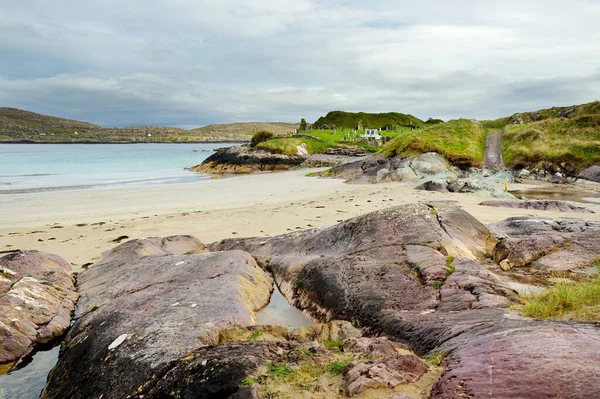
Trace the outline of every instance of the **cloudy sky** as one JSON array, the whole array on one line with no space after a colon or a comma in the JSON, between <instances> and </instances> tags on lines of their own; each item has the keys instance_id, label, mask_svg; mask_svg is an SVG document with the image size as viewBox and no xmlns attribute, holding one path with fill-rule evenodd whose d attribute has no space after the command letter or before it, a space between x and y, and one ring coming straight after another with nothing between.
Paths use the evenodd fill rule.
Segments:
<instances>
[{"instance_id":1,"label":"cloudy sky","mask_svg":"<svg viewBox=\"0 0 600 399\"><path fill-rule=\"evenodd\" d=\"M189 127L238 121L298 121L303 117L311 121L331 110L411 113L421 118L436 117L446 119L461 117L493 118L554 105L568 105L600 100L600 0L531 0L527 1L423 0L125 0L82 1L78 0L0 0L0 106L9 106L111 126L158 125Z\"/></svg>"}]
</instances>

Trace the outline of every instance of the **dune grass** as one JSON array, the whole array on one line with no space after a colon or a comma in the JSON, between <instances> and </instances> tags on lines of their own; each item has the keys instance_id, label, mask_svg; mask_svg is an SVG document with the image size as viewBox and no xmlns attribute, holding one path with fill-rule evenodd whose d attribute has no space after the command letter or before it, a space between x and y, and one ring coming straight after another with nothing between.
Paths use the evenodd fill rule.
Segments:
<instances>
[{"instance_id":1,"label":"dune grass","mask_svg":"<svg viewBox=\"0 0 600 399\"><path fill-rule=\"evenodd\" d=\"M522 303L518 305L514 305L513 309L528 317L543 319L578 320L581 321L596 321L600 320L600 274L595 277L581 282L560 282L540 293L536 294L522 295Z\"/></svg>"},{"instance_id":2,"label":"dune grass","mask_svg":"<svg viewBox=\"0 0 600 399\"><path fill-rule=\"evenodd\" d=\"M385 156L389 157L400 155L413 156L428 152L436 152L442 155L452 164L480 166L483 162L486 134L486 130L479 123L464 119L460 119L441 124L431 126L424 129L414 130L399 134L397 137L383 147L382 152Z\"/></svg>"},{"instance_id":3,"label":"dune grass","mask_svg":"<svg viewBox=\"0 0 600 399\"><path fill-rule=\"evenodd\" d=\"M528 123L521 125L507 125L504 132L502 151L507 166L534 165L544 161L556 164L564 162L570 162L581 168L600 163L600 114L586 115L569 119L559 118L553 118L537 122Z\"/></svg>"}]
</instances>

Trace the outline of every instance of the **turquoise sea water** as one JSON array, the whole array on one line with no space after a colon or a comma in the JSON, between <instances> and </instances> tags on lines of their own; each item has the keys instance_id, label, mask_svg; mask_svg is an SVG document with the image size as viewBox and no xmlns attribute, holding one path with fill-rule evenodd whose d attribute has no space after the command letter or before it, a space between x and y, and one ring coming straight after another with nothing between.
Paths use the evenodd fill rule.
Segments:
<instances>
[{"instance_id":1,"label":"turquoise sea water","mask_svg":"<svg viewBox=\"0 0 600 399\"><path fill-rule=\"evenodd\" d=\"M184 169L200 163L213 153L213 149L231 144L220 144L0 144L0 195L54 190L87 189L109 187L135 186L192 182L208 178Z\"/></svg>"}]
</instances>

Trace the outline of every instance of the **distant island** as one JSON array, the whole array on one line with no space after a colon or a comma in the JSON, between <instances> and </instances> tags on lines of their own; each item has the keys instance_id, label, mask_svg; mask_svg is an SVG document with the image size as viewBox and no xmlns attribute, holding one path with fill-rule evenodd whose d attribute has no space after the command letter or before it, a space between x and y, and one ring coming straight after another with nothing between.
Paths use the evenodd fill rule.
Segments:
<instances>
[{"instance_id":1,"label":"distant island","mask_svg":"<svg viewBox=\"0 0 600 399\"><path fill-rule=\"evenodd\" d=\"M141 126L121 128L106 128L90 123L49 116L12 108L0 108L0 143L184 143L207 142L236 142L249 141L254 134L260 131L267 130L276 134L286 134L294 131L300 125L294 124L273 122L269 123L255 122L211 125L191 130L169 127Z\"/></svg>"}]
</instances>

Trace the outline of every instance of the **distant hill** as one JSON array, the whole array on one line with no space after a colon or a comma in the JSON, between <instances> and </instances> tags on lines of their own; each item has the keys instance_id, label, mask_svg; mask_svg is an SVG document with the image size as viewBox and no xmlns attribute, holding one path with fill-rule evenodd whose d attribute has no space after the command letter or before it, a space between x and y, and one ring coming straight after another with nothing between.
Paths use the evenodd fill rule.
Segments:
<instances>
[{"instance_id":1,"label":"distant hill","mask_svg":"<svg viewBox=\"0 0 600 399\"><path fill-rule=\"evenodd\" d=\"M289 133L300 125L280 123L240 123L209 126L191 130L167 127L142 126L123 128L105 128L90 123L49 116L12 108L0 108L0 142L74 143L99 142L113 143L146 142L195 142L218 141L249 141L253 134L260 130L268 130L276 134Z\"/></svg>"},{"instance_id":2,"label":"distant hill","mask_svg":"<svg viewBox=\"0 0 600 399\"><path fill-rule=\"evenodd\" d=\"M325 116L320 118L313 123L313 127L318 128L326 124L330 129L334 125L338 128L356 128L360 124L365 128L380 128L388 126L392 128L395 127L421 127L427 124L420 119L411 115L393 112L387 113L365 113L363 112L355 113L340 111L332 111Z\"/></svg>"},{"instance_id":3,"label":"distant hill","mask_svg":"<svg viewBox=\"0 0 600 399\"><path fill-rule=\"evenodd\" d=\"M256 132L263 131L268 131L276 135L283 135L291 132L295 129L299 129L299 124L293 124L273 122L268 123L256 122L249 122L247 123L217 124L195 129L190 131L201 135L209 140L215 140L218 138L237 138L244 137L245 140L249 140Z\"/></svg>"}]
</instances>

